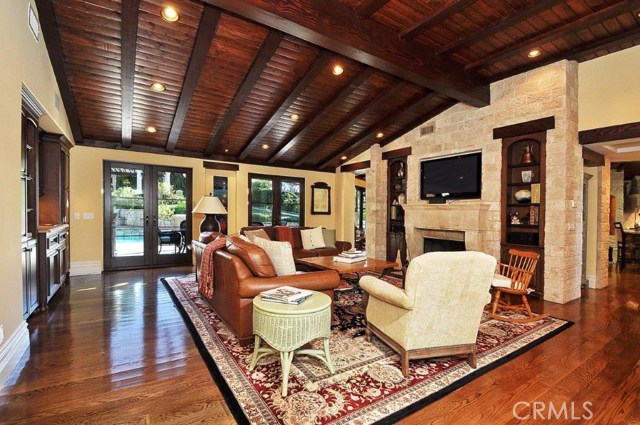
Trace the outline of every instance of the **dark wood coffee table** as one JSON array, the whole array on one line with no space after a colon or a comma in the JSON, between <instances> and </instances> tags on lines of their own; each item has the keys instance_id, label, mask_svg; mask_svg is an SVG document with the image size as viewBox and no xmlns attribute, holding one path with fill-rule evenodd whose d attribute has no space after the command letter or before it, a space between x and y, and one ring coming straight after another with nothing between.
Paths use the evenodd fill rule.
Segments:
<instances>
[{"instance_id":1,"label":"dark wood coffee table","mask_svg":"<svg viewBox=\"0 0 640 425\"><path fill-rule=\"evenodd\" d=\"M364 261L352 263L346 263L333 261L333 256L324 256L320 257L312 257L297 259L296 262L316 269L329 270L336 270L339 275L357 273L368 271L372 271L381 270L381 277L385 272L385 271L395 267L397 263L388 261L371 258L368 258Z\"/></svg>"}]
</instances>

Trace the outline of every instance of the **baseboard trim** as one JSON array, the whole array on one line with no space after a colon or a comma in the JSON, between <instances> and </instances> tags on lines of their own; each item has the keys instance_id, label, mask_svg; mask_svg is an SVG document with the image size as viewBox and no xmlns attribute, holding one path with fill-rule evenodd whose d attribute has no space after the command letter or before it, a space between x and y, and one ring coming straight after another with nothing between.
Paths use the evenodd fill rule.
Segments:
<instances>
[{"instance_id":1,"label":"baseboard trim","mask_svg":"<svg viewBox=\"0 0 640 425\"><path fill-rule=\"evenodd\" d=\"M87 262L72 262L70 265L70 275L73 276L83 275L102 274L102 263L99 261L89 261Z\"/></svg>"},{"instance_id":2,"label":"baseboard trim","mask_svg":"<svg viewBox=\"0 0 640 425\"><path fill-rule=\"evenodd\" d=\"M27 322L23 321L8 339L0 347L0 390L4 387L7 381L24 353L28 348L30 343Z\"/></svg>"}]
</instances>

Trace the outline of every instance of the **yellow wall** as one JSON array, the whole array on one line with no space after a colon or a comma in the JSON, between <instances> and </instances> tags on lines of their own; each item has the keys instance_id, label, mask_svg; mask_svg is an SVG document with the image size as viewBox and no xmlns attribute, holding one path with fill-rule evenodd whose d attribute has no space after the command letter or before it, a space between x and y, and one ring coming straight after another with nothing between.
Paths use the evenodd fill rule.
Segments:
<instances>
[{"instance_id":1,"label":"yellow wall","mask_svg":"<svg viewBox=\"0 0 640 425\"><path fill-rule=\"evenodd\" d=\"M4 325L5 338L11 336L22 321L22 296L20 217L20 152L21 130L21 83L25 84L47 112L47 116L41 119L41 123L48 131L63 132L70 138L66 116L63 110L59 111L54 108L54 93L58 92L57 86L42 37L37 43L27 26L27 0L13 0L8 2L3 2L3 12L0 16L0 51L2 55L0 77L0 92L2 96L0 103L0 128L2 128L2 155L0 155L0 180L2 184L0 191L0 233L2 237L0 241L0 294L0 324Z\"/></svg>"},{"instance_id":2,"label":"yellow wall","mask_svg":"<svg viewBox=\"0 0 640 425\"><path fill-rule=\"evenodd\" d=\"M591 129L640 121L640 87L637 83L640 66L640 45L579 64L579 130Z\"/></svg>"},{"instance_id":3,"label":"yellow wall","mask_svg":"<svg viewBox=\"0 0 640 425\"><path fill-rule=\"evenodd\" d=\"M336 202L341 199L336 184L335 174L241 164L238 172L214 170L206 170L203 166L203 159L198 159L127 151L77 146L71 150L71 243L71 263L88 262L102 262L103 258L102 235L103 227L102 210L103 206L102 179L103 161L107 160L192 168L194 207L202 195L212 193L213 175L229 177L229 233L237 233L238 229L248 224L248 174L252 173L298 177L304 178L306 187L305 206L305 225L310 226L322 226L334 229L340 220ZM332 215L310 215L311 195L311 185L316 182L324 182L331 185ZM94 212L94 220L74 219L74 213L78 213L81 218L85 212ZM193 234L198 236L198 228L201 217L196 217L193 221ZM338 236L344 235L338 231Z\"/></svg>"}]
</instances>

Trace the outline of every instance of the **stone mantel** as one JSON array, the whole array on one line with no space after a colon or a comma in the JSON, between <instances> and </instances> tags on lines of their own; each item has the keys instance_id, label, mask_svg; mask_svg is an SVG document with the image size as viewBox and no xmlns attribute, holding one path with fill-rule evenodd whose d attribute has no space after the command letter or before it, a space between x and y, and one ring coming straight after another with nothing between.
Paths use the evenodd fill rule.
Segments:
<instances>
[{"instance_id":1,"label":"stone mantel","mask_svg":"<svg viewBox=\"0 0 640 425\"><path fill-rule=\"evenodd\" d=\"M430 231L437 230L456 232L463 232L467 250L481 251L494 255L499 253L500 228L499 215L499 204L495 203L472 201L451 201L446 204L429 204L425 202L403 204L405 211L405 227L407 244L411 258L421 254L423 249L423 238L428 236Z\"/></svg>"}]
</instances>

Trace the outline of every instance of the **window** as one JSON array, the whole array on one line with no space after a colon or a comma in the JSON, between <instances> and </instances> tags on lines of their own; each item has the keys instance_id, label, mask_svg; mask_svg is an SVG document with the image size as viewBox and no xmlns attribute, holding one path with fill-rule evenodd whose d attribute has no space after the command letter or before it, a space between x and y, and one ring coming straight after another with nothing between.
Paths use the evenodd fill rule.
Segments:
<instances>
[{"instance_id":1,"label":"window","mask_svg":"<svg viewBox=\"0 0 640 425\"><path fill-rule=\"evenodd\" d=\"M285 225L292 227L299 227L304 226L304 179L288 177L253 174L249 174L249 224L258 226Z\"/></svg>"}]
</instances>

